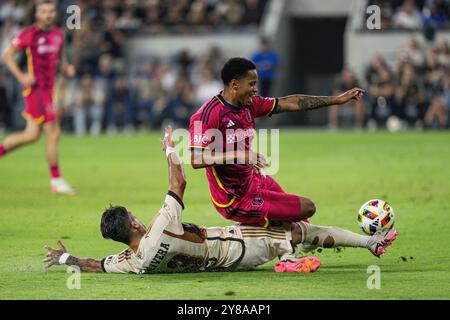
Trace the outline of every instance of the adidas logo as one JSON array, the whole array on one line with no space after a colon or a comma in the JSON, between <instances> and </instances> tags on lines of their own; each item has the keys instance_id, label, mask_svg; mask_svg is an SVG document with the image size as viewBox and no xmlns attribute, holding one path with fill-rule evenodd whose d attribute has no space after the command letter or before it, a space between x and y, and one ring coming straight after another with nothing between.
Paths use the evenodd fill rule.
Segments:
<instances>
[{"instance_id":1,"label":"adidas logo","mask_svg":"<svg viewBox=\"0 0 450 320\"><path fill-rule=\"evenodd\" d=\"M235 125L235 123L231 120L230 119L227 125L227 128L229 128Z\"/></svg>"}]
</instances>

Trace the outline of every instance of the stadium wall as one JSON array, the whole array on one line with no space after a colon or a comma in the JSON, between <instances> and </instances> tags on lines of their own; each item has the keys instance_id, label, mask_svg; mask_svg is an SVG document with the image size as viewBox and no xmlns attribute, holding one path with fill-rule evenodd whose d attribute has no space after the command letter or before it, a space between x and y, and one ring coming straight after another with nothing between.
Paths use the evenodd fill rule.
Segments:
<instances>
[{"instance_id":1,"label":"stadium wall","mask_svg":"<svg viewBox=\"0 0 450 320\"><path fill-rule=\"evenodd\" d=\"M224 52L225 56L250 56L258 47L259 38L257 32L248 32L244 33L233 33L219 34L197 35L149 36L138 36L129 40L127 46L130 50L127 50L127 59L134 60L143 57L153 56L168 57L185 49L194 55L205 54L211 46L217 46Z\"/></svg>"}]
</instances>

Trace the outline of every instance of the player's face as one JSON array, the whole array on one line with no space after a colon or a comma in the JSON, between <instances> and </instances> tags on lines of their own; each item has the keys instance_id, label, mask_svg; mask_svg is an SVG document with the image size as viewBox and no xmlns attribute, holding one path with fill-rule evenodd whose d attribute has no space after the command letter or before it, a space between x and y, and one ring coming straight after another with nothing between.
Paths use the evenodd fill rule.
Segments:
<instances>
[{"instance_id":1,"label":"player's face","mask_svg":"<svg viewBox=\"0 0 450 320\"><path fill-rule=\"evenodd\" d=\"M48 3L44 3L39 5L38 5L36 9L36 17L37 23L42 25L43 27L47 28L52 26L56 18L56 8L54 4Z\"/></svg>"},{"instance_id":2,"label":"player's face","mask_svg":"<svg viewBox=\"0 0 450 320\"><path fill-rule=\"evenodd\" d=\"M256 95L257 93L257 82L258 78L257 71L255 70L249 70L246 77L239 80L238 91L239 103L244 106L250 105L252 102L252 97Z\"/></svg>"},{"instance_id":3,"label":"player's face","mask_svg":"<svg viewBox=\"0 0 450 320\"><path fill-rule=\"evenodd\" d=\"M133 216L131 212L129 212L129 214L131 221L132 227L138 231L139 233L144 234L146 233L146 229L144 225L137 219Z\"/></svg>"}]
</instances>

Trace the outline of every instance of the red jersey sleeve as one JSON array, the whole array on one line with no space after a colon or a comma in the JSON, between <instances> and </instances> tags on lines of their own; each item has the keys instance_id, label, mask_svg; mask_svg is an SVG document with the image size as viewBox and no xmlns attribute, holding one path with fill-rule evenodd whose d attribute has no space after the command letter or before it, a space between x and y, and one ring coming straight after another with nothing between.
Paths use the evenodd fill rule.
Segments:
<instances>
[{"instance_id":1,"label":"red jersey sleeve","mask_svg":"<svg viewBox=\"0 0 450 320\"><path fill-rule=\"evenodd\" d=\"M252 99L252 104L250 105L250 109L253 114L254 118L269 116L270 118L274 112L279 108L279 103L277 98L270 98L258 96L254 96Z\"/></svg>"},{"instance_id":2,"label":"red jersey sleeve","mask_svg":"<svg viewBox=\"0 0 450 320\"><path fill-rule=\"evenodd\" d=\"M209 144L214 141L214 129L219 130L219 117L218 108L212 109L209 113L207 107L206 109L201 110L192 116L190 120L190 143L189 147L191 150L196 149L207 149Z\"/></svg>"},{"instance_id":3,"label":"red jersey sleeve","mask_svg":"<svg viewBox=\"0 0 450 320\"><path fill-rule=\"evenodd\" d=\"M12 43L12 44L16 50L21 51L30 46L31 46L31 36L32 34L30 28L25 28L21 30L20 30L18 34L13 38Z\"/></svg>"}]
</instances>

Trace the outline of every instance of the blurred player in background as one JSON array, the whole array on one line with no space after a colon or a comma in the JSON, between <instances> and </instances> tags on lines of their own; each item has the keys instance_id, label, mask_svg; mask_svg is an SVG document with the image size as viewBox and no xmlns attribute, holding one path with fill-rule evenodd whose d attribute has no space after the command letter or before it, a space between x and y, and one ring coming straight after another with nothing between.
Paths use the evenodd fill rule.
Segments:
<instances>
[{"instance_id":1,"label":"blurred player in background","mask_svg":"<svg viewBox=\"0 0 450 320\"><path fill-rule=\"evenodd\" d=\"M364 101L362 100L357 100L351 101L345 105L339 106L333 106L328 109L328 124L329 128L333 130L338 128L339 120L339 116L341 112L345 107L349 106L355 108L355 125L357 129L362 129L364 125L365 109ZM352 70L348 67L344 67L340 76L335 80L333 92L334 95L338 95L340 92L344 92L353 88L360 86L358 81Z\"/></svg>"},{"instance_id":2,"label":"blurred player in background","mask_svg":"<svg viewBox=\"0 0 450 320\"><path fill-rule=\"evenodd\" d=\"M277 70L279 66L280 60L279 56L276 51L271 48L269 39L264 37L260 38L260 47L258 51L254 53L251 59L255 64L257 69L258 74L259 90L261 96L269 96L271 91L272 86L276 78Z\"/></svg>"},{"instance_id":3,"label":"blurred player in background","mask_svg":"<svg viewBox=\"0 0 450 320\"><path fill-rule=\"evenodd\" d=\"M109 208L103 213L100 226L103 237L126 244L128 248L118 254L109 256L102 260L77 258L68 253L60 240L57 249L46 246L48 252L44 262L47 267L60 264L77 266L84 272L135 273L171 273L182 272L250 270L278 257L280 261L275 265L275 272L315 272L320 266L320 259L313 257L294 258L297 244L306 244L316 247L332 248L338 246L366 248L378 258L395 239L397 234L393 228L387 235L364 236L335 227L323 227L301 222L290 223L287 228L282 227L265 229L259 226L237 224L233 226L205 228L192 224L182 222L182 213L184 209L183 198L186 182L181 161L175 153L175 145L172 139L172 130L169 126L166 130L165 138L161 141L168 160L169 172L169 190L163 206L153 220L148 229L124 207L118 206Z\"/></svg>"},{"instance_id":4,"label":"blurred player in background","mask_svg":"<svg viewBox=\"0 0 450 320\"><path fill-rule=\"evenodd\" d=\"M257 86L258 76L255 63L244 58L231 58L222 68L221 75L224 86L224 90L208 101L190 118L190 132L192 156L191 163L195 169L206 168L212 202L219 213L228 219L243 223L256 223L268 227L269 220L289 222L298 221L311 217L315 212L315 205L310 199L285 192L274 179L260 172L267 164L262 156L251 151L251 141L255 133L255 119L259 117L269 117L279 113L308 111L328 106L344 104L352 100L360 101L365 90L353 88L338 96L319 96L293 95L281 98L265 98L257 95ZM222 141L216 141L214 135L218 130Z\"/></svg>"},{"instance_id":5,"label":"blurred player in background","mask_svg":"<svg viewBox=\"0 0 450 320\"><path fill-rule=\"evenodd\" d=\"M25 100L25 108L23 115L27 121L25 129L21 132L7 136L0 146L0 157L22 146L38 141L42 130L46 136L46 152L51 178L51 191L57 194L74 195L75 191L61 176L58 159L58 145L60 134L60 127L53 102L54 84L58 66L65 75L71 77L76 73L73 66L67 63L63 55L64 37L63 32L60 28L55 26L57 11L55 2L51 0L36 0L35 5L35 23L21 30L3 56L5 64L16 78L24 87L23 95ZM27 59L27 71L23 72L19 67L14 56L20 51L25 51Z\"/></svg>"}]
</instances>

